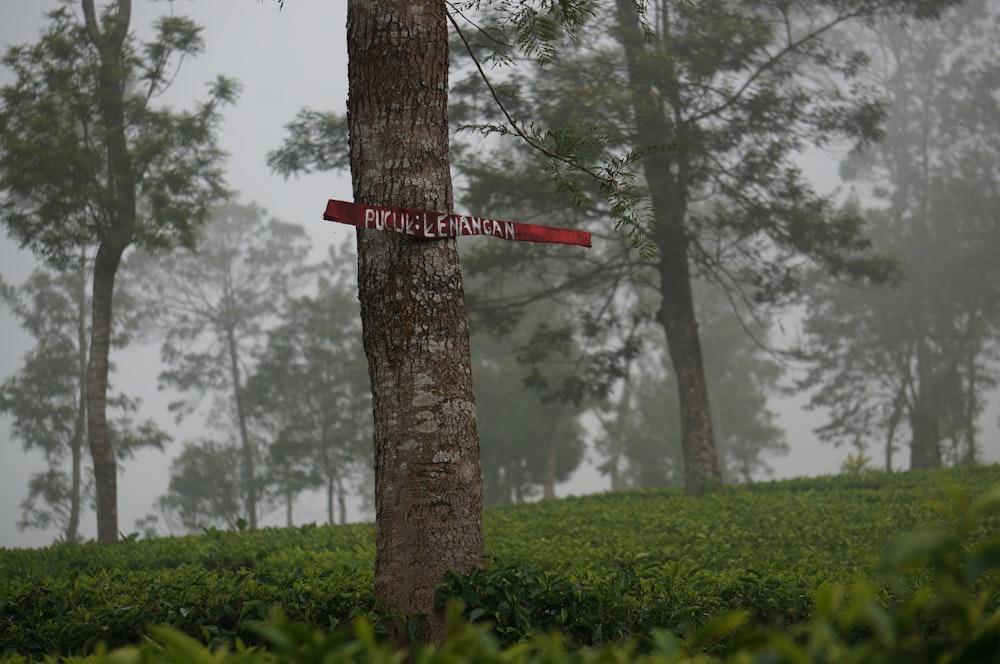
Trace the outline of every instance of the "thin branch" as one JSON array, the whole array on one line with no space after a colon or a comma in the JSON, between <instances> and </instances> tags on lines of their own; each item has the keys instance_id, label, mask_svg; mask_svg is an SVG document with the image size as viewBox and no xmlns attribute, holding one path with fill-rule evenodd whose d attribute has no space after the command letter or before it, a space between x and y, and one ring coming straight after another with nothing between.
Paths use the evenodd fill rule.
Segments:
<instances>
[{"instance_id":1,"label":"thin branch","mask_svg":"<svg viewBox=\"0 0 1000 664\"><path fill-rule=\"evenodd\" d=\"M504 116L508 124L518 137L525 141L531 147L549 158L566 164L588 175L598 181L613 184L610 180L592 169L560 154L553 152L525 132L517 121L510 113L500 98L498 93L490 81L471 45L465 36L454 17L448 12L449 20L463 43L482 79L490 92L492 97Z\"/></svg>"},{"instance_id":2,"label":"thin branch","mask_svg":"<svg viewBox=\"0 0 1000 664\"><path fill-rule=\"evenodd\" d=\"M687 120L692 124L702 119L716 115L736 103L751 85L766 72L775 66L790 53L796 50L804 44L816 38L840 24L848 20L861 16L864 13L860 11L852 14L839 15L835 20L816 29L797 40L788 44L768 59L758 67L735 93L720 105L693 116Z\"/></svg>"},{"instance_id":3,"label":"thin branch","mask_svg":"<svg viewBox=\"0 0 1000 664\"><path fill-rule=\"evenodd\" d=\"M463 13L463 11L452 2L448 0L447 4L455 13L472 26L485 37L496 44L505 48L513 48L513 45L502 41L494 37L482 27L473 21Z\"/></svg>"}]
</instances>

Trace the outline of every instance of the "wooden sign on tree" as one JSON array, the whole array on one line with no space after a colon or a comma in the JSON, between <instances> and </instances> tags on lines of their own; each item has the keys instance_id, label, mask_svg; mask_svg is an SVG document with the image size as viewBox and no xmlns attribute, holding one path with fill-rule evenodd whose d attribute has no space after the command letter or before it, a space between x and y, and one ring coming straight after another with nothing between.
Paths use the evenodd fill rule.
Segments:
<instances>
[{"instance_id":1,"label":"wooden sign on tree","mask_svg":"<svg viewBox=\"0 0 1000 664\"><path fill-rule=\"evenodd\" d=\"M591 234L583 231L464 215L439 213L434 211L418 210L389 206L374 206L330 199L323 217L327 220L365 228L396 232L427 239L475 235L488 235L511 241L523 241L567 244L591 247Z\"/></svg>"}]
</instances>

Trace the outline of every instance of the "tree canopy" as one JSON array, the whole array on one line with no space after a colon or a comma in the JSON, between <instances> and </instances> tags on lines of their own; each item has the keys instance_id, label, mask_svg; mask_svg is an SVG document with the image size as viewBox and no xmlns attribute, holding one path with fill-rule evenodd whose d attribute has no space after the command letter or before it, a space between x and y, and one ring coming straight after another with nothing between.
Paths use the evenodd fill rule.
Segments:
<instances>
[{"instance_id":1,"label":"tree canopy","mask_svg":"<svg viewBox=\"0 0 1000 664\"><path fill-rule=\"evenodd\" d=\"M99 541L115 541L118 537L116 456L107 419L107 397L115 280L124 252L134 244L153 249L177 243L189 246L210 205L225 194L222 166L224 155L215 141L221 106L234 100L237 84L220 76L210 87L207 100L192 111L176 111L153 102L173 81L180 62L199 53L203 47L199 28L186 18L165 15L155 23L155 39L141 44L130 32L132 1L121 0L98 11L93 0L81 0L82 22L67 5L48 14L49 22L36 43L9 47L1 62L13 72L14 82L0 89L0 221L19 244L58 266L65 266L82 250L95 248L91 334L87 368L87 437L94 466Z\"/></svg>"}]
</instances>

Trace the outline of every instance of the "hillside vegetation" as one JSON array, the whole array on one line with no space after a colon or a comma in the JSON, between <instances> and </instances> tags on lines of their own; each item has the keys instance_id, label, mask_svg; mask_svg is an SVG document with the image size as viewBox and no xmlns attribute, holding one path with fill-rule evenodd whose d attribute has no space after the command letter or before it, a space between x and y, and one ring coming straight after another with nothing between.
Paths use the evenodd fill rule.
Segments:
<instances>
[{"instance_id":1,"label":"hillside vegetation","mask_svg":"<svg viewBox=\"0 0 1000 664\"><path fill-rule=\"evenodd\" d=\"M487 569L449 577L439 590L442 608L450 602L454 638L443 652L422 651L425 661L545 661L554 652L568 661L683 661L692 656L739 662L766 653L765 661L813 661L810 648L844 649L844 656L829 661L894 661L896 655L908 662L930 661L949 648L962 655L953 661L990 661L1000 649L1000 466L893 474L871 473L724 487L701 499L686 498L676 491L639 491L575 498L486 510ZM37 550L0 550L0 652L10 661L50 654L80 655L144 643L140 648L117 652L110 661L209 661L209 649L228 648L235 661L390 661L396 654L378 640L384 616L373 598L374 526L361 524L341 527L311 526L123 542L117 545L59 545Z\"/></svg>"}]
</instances>

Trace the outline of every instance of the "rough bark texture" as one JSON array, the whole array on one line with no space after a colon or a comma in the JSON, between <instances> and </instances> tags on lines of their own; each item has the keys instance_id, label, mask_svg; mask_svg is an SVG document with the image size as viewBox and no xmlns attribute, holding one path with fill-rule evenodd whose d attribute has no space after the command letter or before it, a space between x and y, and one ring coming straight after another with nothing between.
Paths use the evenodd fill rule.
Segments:
<instances>
[{"instance_id":1,"label":"rough bark texture","mask_svg":"<svg viewBox=\"0 0 1000 664\"><path fill-rule=\"evenodd\" d=\"M377 522L376 595L388 607L409 616L423 616L424 638L438 642L444 636L440 616L434 615L433 585L448 570L466 571L483 564L482 491L469 344L461 273L455 239L423 240L395 233L358 229L359 283L364 345L369 364L374 415L376 516ZM350 157L355 202L451 212L452 204L447 113L448 89L448 42L444 0L350 0L348 7L349 99ZM406 637L401 625L395 625L397 641Z\"/></svg>"},{"instance_id":2,"label":"rough bark texture","mask_svg":"<svg viewBox=\"0 0 1000 664\"><path fill-rule=\"evenodd\" d=\"M107 426L106 411L114 282L123 253L132 241L136 220L135 179L125 131L124 83L121 79L123 47L129 28L131 9L131 0L119 0L113 20L102 25L97 17L93 0L83 0L82 5L87 33L100 56L100 114L107 145L108 179L109 193L114 201L113 211L103 229L94 267L91 344L88 371L87 404L88 441L93 459L95 478L98 542L116 542L119 534L117 511L117 470L115 456Z\"/></svg>"},{"instance_id":3,"label":"rough bark texture","mask_svg":"<svg viewBox=\"0 0 1000 664\"><path fill-rule=\"evenodd\" d=\"M95 482L98 542L113 542L118 540L117 489L117 466L106 418L113 294L115 277L120 263L122 252L108 249L103 242L98 251L94 270L92 316L92 329L87 379L87 410L88 440L93 462Z\"/></svg>"},{"instance_id":4,"label":"rough bark texture","mask_svg":"<svg viewBox=\"0 0 1000 664\"><path fill-rule=\"evenodd\" d=\"M662 301L658 318L665 331L669 351L678 384L685 483L687 495L701 495L709 484L721 482L721 474L713 436L707 383L691 287L687 230L685 224L689 194L687 152L657 151L643 161L644 175L649 187L655 216L655 225L652 235L658 249L658 268ZM678 98L663 99L658 89L677 90L676 77L662 58L651 58L646 47L646 37L639 20L635 3L630 0L618 0L618 17L625 51L630 90L639 145L655 145L676 141L683 145L685 128ZM664 5L661 39L670 40L669 19ZM673 107L672 128L664 115Z\"/></svg>"}]
</instances>

